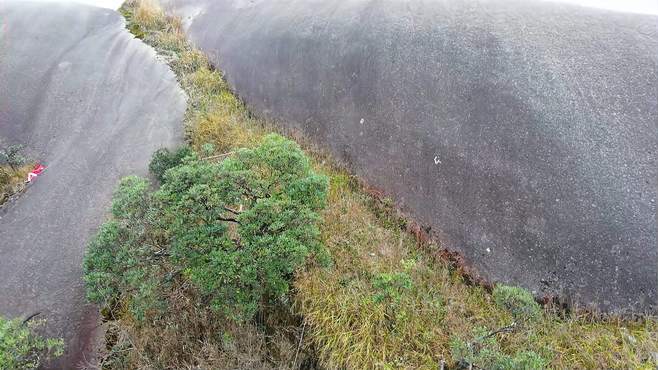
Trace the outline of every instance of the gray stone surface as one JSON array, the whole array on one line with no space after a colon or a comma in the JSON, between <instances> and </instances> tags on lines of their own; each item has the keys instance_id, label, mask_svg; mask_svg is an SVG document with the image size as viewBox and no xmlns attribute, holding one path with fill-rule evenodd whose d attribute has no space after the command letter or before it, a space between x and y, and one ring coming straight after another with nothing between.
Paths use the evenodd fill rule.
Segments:
<instances>
[{"instance_id":1,"label":"gray stone surface","mask_svg":"<svg viewBox=\"0 0 658 370\"><path fill-rule=\"evenodd\" d=\"M224 70L230 83L255 112L311 137L372 184L384 190L431 230L447 249L457 251L488 280L522 285L540 296L556 295L582 305L608 312L653 310L658 300L658 258L656 234L656 154L658 147L658 17L627 14L538 1L258 0L166 0L166 8L182 17L192 40Z\"/></svg>"},{"instance_id":2,"label":"gray stone surface","mask_svg":"<svg viewBox=\"0 0 658 370\"><path fill-rule=\"evenodd\" d=\"M181 122L185 107L185 98L170 70L156 58L155 52L125 30L123 18L116 11L77 5L19 3L3 1L0 5L0 136L7 142L24 143L31 156L49 167L20 198L0 209L0 315L14 317L39 312L47 321L47 333L65 337L67 344L67 356L50 367L72 369L89 357L90 338L98 324L97 308L85 304L83 283L81 279L81 263L86 243L106 215L113 191L120 177L130 174L146 174L151 153L159 147L172 145L181 139Z\"/></svg>"}]
</instances>

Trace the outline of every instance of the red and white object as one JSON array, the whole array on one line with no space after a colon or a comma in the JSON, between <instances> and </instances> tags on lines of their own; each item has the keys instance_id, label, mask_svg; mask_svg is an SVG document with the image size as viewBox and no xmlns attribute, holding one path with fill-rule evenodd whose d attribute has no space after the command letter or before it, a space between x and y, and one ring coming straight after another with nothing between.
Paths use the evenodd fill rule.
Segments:
<instances>
[{"instance_id":1,"label":"red and white object","mask_svg":"<svg viewBox=\"0 0 658 370\"><path fill-rule=\"evenodd\" d=\"M26 182L31 182L46 169L46 167L42 165L37 163L32 170L28 173Z\"/></svg>"}]
</instances>

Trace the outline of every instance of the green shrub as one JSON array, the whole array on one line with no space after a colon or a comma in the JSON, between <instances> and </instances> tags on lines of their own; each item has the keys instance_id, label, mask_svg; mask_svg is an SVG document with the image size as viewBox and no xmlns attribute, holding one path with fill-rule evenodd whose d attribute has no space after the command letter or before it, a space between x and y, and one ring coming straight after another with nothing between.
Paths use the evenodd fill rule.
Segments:
<instances>
[{"instance_id":1,"label":"green shrub","mask_svg":"<svg viewBox=\"0 0 658 370\"><path fill-rule=\"evenodd\" d=\"M163 172L161 189L150 194L146 180L133 177L123 179L113 199L112 219L105 224L90 244L84 263L85 279L89 300L107 305L119 300L125 302L138 319L165 310L167 292L176 276L191 282L201 295L202 303L236 321L249 320L266 303L276 300L287 293L295 271L305 263L308 256L315 256L319 263L328 263L328 257L319 240L318 213L326 204L327 179L314 173L307 158L295 143L277 135L268 135L257 148L239 150L231 157L219 162L198 159L195 154L187 155L182 163ZM168 153L156 157L160 162L156 167L161 170L170 163Z\"/></svg>"},{"instance_id":2,"label":"green shrub","mask_svg":"<svg viewBox=\"0 0 658 370\"><path fill-rule=\"evenodd\" d=\"M63 341L60 339L45 339L35 333L34 328L43 322L37 321L30 321L25 323L20 319L8 320L0 316L0 369L35 369L46 360L60 356L63 352Z\"/></svg>"},{"instance_id":3,"label":"green shrub","mask_svg":"<svg viewBox=\"0 0 658 370\"><path fill-rule=\"evenodd\" d=\"M83 265L84 274L83 278L86 284L87 290L87 298L91 301L107 305L116 300L119 295L119 285L122 277L115 256L115 249L120 248L122 244L119 235L121 231L116 221L108 221L102 225L97 233L88 246L89 251L84 258Z\"/></svg>"},{"instance_id":4,"label":"green shrub","mask_svg":"<svg viewBox=\"0 0 658 370\"><path fill-rule=\"evenodd\" d=\"M405 291L409 290L413 287L413 282L410 276L404 272L398 272L396 273L382 273L375 276L373 280L373 286L377 292L373 298L376 303L386 302L399 303L400 300Z\"/></svg>"},{"instance_id":5,"label":"green shrub","mask_svg":"<svg viewBox=\"0 0 658 370\"><path fill-rule=\"evenodd\" d=\"M493 297L496 305L510 312L517 321L524 321L535 320L541 316L541 308L532 295L527 291L521 288L502 285L497 285L493 291Z\"/></svg>"},{"instance_id":6,"label":"green shrub","mask_svg":"<svg viewBox=\"0 0 658 370\"><path fill-rule=\"evenodd\" d=\"M113 218L101 226L97 234L90 242L87 253L83 262L84 278L87 288L87 299L107 307L114 306L123 294L129 293L126 302L133 313L139 319L143 319L148 311L156 310L163 305L161 291L149 289L158 284L163 268L159 261L164 245L159 233L158 209L152 198L147 180L134 176L130 176L121 180L118 188L114 195L111 209Z\"/></svg>"},{"instance_id":7,"label":"green shrub","mask_svg":"<svg viewBox=\"0 0 658 370\"><path fill-rule=\"evenodd\" d=\"M158 149L153 155L149 168L150 172L161 182L163 181L165 172L169 169L179 165L183 162L183 159L189 156L194 152L188 147L184 146L177 149L173 152L166 148Z\"/></svg>"},{"instance_id":8,"label":"green shrub","mask_svg":"<svg viewBox=\"0 0 658 370\"><path fill-rule=\"evenodd\" d=\"M520 351L512 355L507 354L503 352L495 336L489 334L487 328L478 328L474 330L472 341L468 342L456 337L451 338L450 343L451 355L461 368L476 368L496 370L537 370L546 368L549 362L533 351Z\"/></svg>"}]
</instances>

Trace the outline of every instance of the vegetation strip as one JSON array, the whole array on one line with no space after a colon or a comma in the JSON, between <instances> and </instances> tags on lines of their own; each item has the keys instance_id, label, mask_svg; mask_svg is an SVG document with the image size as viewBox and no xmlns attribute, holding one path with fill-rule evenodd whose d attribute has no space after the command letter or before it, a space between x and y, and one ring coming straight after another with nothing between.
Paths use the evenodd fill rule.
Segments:
<instances>
[{"instance_id":1,"label":"vegetation strip","mask_svg":"<svg viewBox=\"0 0 658 370\"><path fill-rule=\"evenodd\" d=\"M205 57L185 40L179 19L169 17L148 1L129 1L121 8L130 30L164 56L190 98L185 125L190 149L157 154L151 168L163 182L161 189L151 194L144 179L125 179L115 197L114 217L94 241L86 265L91 298L105 303L104 312L110 320L105 368L291 368L320 366L330 368L522 368L654 368L658 363L658 322L649 316L636 321L602 320L570 314L555 307L540 307L528 292L515 287L497 286L491 293L479 286L468 285L454 267L437 257L438 246L420 248L388 201L372 199L350 174L332 165L328 158L307 148L311 161L290 173L293 182L278 182L271 176L275 163L258 164L269 156L256 154L273 150L304 163L306 156L290 141L268 134L276 129L252 117ZM293 234L291 250L304 253L283 255L272 271L262 272L262 255L288 243L287 231ZM305 206L308 219L279 221L278 216ZM243 240L263 236L287 242L249 242L248 254L241 254ZM252 210L270 197L291 203L269 203L278 205L253 214ZM321 178L329 179L325 197L321 184ZM292 225L311 227L294 234ZM265 195L268 188L278 188L275 195ZM118 247L126 261L113 255ZM251 186L241 186L248 178L254 181ZM157 226L160 219L172 221ZM246 208L254 217L245 217ZM202 226L216 230L196 230ZM122 231L121 242L114 243Z\"/></svg>"},{"instance_id":2,"label":"vegetation strip","mask_svg":"<svg viewBox=\"0 0 658 370\"><path fill-rule=\"evenodd\" d=\"M26 186L25 180L27 175L32 167L27 160L22 154L22 145L11 145L4 148L0 148L0 206L18 195L25 190Z\"/></svg>"}]
</instances>

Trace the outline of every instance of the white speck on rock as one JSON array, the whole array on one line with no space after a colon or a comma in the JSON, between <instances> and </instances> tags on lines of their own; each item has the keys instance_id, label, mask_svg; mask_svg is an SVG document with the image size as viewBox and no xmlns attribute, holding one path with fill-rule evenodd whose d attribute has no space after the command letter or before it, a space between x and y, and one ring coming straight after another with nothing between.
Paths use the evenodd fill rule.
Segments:
<instances>
[{"instance_id":1,"label":"white speck on rock","mask_svg":"<svg viewBox=\"0 0 658 370\"><path fill-rule=\"evenodd\" d=\"M360 120L360 124L364 124L365 121L364 118L361 118Z\"/></svg>"}]
</instances>

